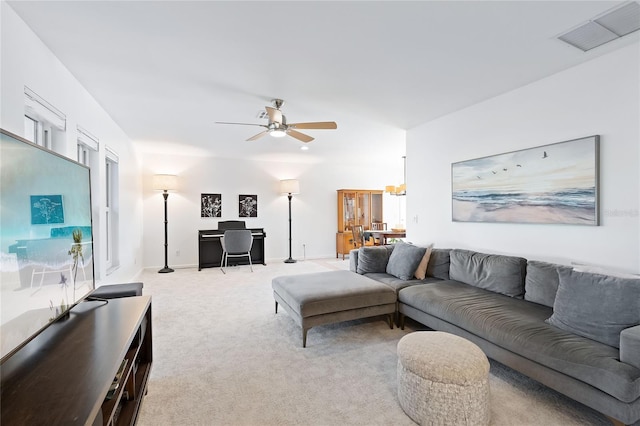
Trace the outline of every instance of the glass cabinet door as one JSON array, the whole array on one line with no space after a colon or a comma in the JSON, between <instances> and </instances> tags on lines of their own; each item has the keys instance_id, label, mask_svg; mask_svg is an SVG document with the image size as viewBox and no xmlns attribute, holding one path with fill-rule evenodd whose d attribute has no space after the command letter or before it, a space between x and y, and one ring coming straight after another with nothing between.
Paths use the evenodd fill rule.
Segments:
<instances>
[{"instance_id":1,"label":"glass cabinet door","mask_svg":"<svg viewBox=\"0 0 640 426\"><path fill-rule=\"evenodd\" d=\"M357 213L356 196L356 192L344 192L343 195L343 219L344 227L343 231L351 231L352 227L357 224L357 219L356 215Z\"/></svg>"},{"instance_id":2,"label":"glass cabinet door","mask_svg":"<svg viewBox=\"0 0 640 426\"><path fill-rule=\"evenodd\" d=\"M371 223L383 223L383 197L382 193L371 193Z\"/></svg>"},{"instance_id":3,"label":"glass cabinet door","mask_svg":"<svg viewBox=\"0 0 640 426\"><path fill-rule=\"evenodd\" d=\"M337 232L342 233L350 233L354 225L361 225L367 230L371 228L371 222L383 222L383 191L379 190L357 190L341 189L337 191L338 199L338 228Z\"/></svg>"},{"instance_id":4,"label":"glass cabinet door","mask_svg":"<svg viewBox=\"0 0 640 426\"><path fill-rule=\"evenodd\" d=\"M357 205L358 209L358 223L356 224L362 225L365 229L369 229L371 221L370 200L370 192L358 192L358 201Z\"/></svg>"}]
</instances>

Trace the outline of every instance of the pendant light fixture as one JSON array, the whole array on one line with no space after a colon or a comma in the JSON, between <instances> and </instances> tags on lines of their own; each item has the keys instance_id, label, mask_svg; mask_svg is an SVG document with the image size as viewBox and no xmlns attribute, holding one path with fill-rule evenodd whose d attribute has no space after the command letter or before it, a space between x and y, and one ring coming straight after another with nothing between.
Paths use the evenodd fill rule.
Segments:
<instances>
[{"instance_id":1,"label":"pendant light fixture","mask_svg":"<svg viewBox=\"0 0 640 426\"><path fill-rule=\"evenodd\" d=\"M385 192L392 194L390 195L401 196L405 196L406 194L406 156L402 156L404 170L403 183L398 186L392 185L387 185L385 188Z\"/></svg>"}]
</instances>

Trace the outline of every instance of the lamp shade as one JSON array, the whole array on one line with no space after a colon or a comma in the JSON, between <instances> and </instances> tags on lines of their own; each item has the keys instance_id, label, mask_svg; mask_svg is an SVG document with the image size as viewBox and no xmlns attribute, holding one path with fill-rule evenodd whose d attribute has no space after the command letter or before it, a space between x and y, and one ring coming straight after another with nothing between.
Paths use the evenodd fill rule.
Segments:
<instances>
[{"instance_id":1,"label":"lamp shade","mask_svg":"<svg viewBox=\"0 0 640 426\"><path fill-rule=\"evenodd\" d=\"M176 175L162 174L158 174L153 176L153 187L155 190L172 191L176 190L177 186L178 180Z\"/></svg>"},{"instance_id":2,"label":"lamp shade","mask_svg":"<svg viewBox=\"0 0 640 426\"><path fill-rule=\"evenodd\" d=\"M300 191L299 185L299 181L296 179L289 179L285 180L281 180L280 183L280 192L283 194L298 194Z\"/></svg>"}]
</instances>

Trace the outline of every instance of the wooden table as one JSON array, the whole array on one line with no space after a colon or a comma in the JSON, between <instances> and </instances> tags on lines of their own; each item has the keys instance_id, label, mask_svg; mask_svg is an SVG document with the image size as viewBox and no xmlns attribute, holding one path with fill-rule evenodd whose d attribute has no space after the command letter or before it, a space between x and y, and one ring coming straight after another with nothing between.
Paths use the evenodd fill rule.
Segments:
<instances>
[{"instance_id":1,"label":"wooden table","mask_svg":"<svg viewBox=\"0 0 640 426\"><path fill-rule=\"evenodd\" d=\"M381 244L383 245L387 244L387 238L406 238L406 230L401 231L387 230L366 230L365 233L365 239L368 235L376 239L380 239Z\"/></svg>"}]
</instances>

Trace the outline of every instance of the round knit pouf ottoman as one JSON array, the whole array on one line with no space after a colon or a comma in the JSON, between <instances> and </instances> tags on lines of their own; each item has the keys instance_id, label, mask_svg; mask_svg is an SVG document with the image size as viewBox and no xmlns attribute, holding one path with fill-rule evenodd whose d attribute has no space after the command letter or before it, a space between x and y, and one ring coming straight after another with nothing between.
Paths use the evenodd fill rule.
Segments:
<instances>
[{"instance_id":1,"label":"round knit pouf ottoman","mask_svg":"<svg viewBox=\"0 0 640 426\"><path fill-rule=\"evenodd\" d=\"M490 366L487 358L480 348L472 342L452 334L434 331L412 332L399 341L397 349L398 359L397 369L399 402L406 414L417 423L421 425L488 425L490 418L490 409L488 375Z\"/></svg>"}]
</instances>

